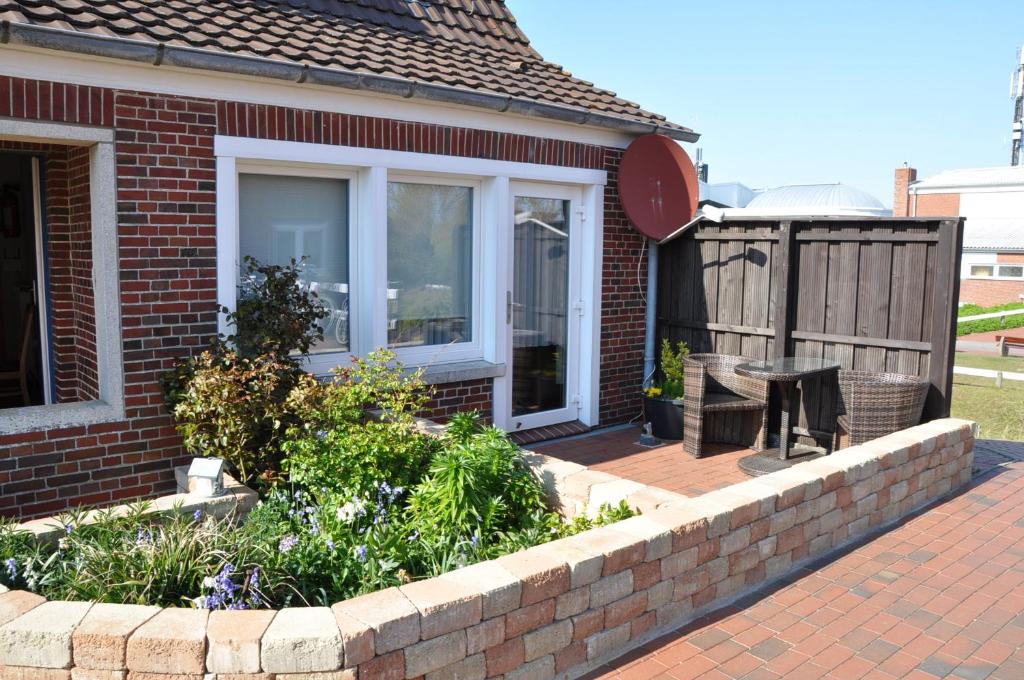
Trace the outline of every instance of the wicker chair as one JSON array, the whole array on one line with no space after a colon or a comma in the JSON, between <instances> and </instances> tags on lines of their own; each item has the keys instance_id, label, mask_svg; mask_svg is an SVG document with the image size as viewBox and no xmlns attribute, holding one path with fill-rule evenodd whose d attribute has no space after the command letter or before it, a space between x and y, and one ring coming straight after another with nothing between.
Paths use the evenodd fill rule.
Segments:
<instances>
[{"instance_id":1,"label":"wicker chair","mask_svg":"<svg viewBox=\"0 0 1024 680\"><path fill-rule=\"evenodd\" d=\"M684 359L684 450L698 459L702 456L702 447L705 436L704 420L708 415L744 412L750 412L756 419L757 432L753 442L745 441L743 428L715 428L713 441L750 445L758 449L764 449L767 429L768 399L769 384L765 381L739 376L733 371L737 365L751 360L743 357L718 354L694 354Z\"/></svg>"},{"instance_id":2,"label":"wicker chair","mask_svg":"<svg viewBox=\"0 0 1024 680\"><path fill-rule=\"evenodd\" d=\"M856 370L840 370L838 378L840 399L835 448L839 448L840 429L849 435L849 445L857 445L918 424L921 417L930 382L917 376L894 373L884 373Z\"/></svg>"}]
</instances>

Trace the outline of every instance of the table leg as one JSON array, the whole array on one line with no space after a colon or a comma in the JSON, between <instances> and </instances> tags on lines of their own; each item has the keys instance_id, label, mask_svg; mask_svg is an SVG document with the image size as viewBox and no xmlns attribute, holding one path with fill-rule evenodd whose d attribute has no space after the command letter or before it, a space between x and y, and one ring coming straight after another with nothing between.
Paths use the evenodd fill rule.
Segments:
<instances>
[{"instance_id":1,"label":"table leg","mask_svg":"<svg viewBox=\"0 0 1024 680\"><path fill-rule=\"evenodd\" d=\"M780 460L788 460L790 451L789 439L790 435L790 414L794 384L795 383L787 381L785 382L777 382L779 391L781 412L780 417L780 432L779 455Z\"/></svg>"}]
</instances>

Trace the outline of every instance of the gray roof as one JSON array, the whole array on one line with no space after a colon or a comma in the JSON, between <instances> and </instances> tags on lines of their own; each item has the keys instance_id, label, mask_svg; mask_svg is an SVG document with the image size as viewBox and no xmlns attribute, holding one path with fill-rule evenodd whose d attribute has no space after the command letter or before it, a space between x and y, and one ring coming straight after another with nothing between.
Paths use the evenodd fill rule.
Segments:
<instances>
[{"instance_id":1,"label":"gray roof","mask_svg":"<svg viewBox=\"0 0 1024 680\"><path fill-rule=\"evenodd\" d=\"M969 189L973 187L1016 186L1024 186L1024 166L998 166L1000 167L961 169L942 172L912 183L910 187L912 192L924 189Z\"/></svg>"},{"instance_id":2,"label":"gray roof","mask_svg":"<svg viewBox=\"0 0 1024 680\"><path fill-rule=\"evenodd\" d=\"M1024 215L1014 217L1002 218L965 218L963 248L967 250L1004 251L1024 251Z\"/></svg>"},{"instance_id":3,"label":"gray roof","mask_svg":"<svg viewBox=\"0 0 1024 680\"><path fill-rule=\"evenodd\" d=\"M576 76L543 58L533 47L502 0L0 0L3 41L151 63L240 73L435 100L614 129L631 135L656 132L685 141L695 141L698 134Z\"/></svg>"}]
</instances>

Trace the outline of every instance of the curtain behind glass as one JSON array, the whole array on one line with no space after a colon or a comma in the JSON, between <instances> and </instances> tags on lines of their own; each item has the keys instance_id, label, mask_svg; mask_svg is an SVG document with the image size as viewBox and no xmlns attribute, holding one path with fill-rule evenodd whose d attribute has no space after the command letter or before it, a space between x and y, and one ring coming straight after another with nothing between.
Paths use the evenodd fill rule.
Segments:
<instances>
[{"instance_id":1,"label":"curtain behind glass","mask_svg":"<svg viewBox=\"0 0 1024 680\"><path fill-rule=\"evenodd\" d=\"M320 323L325 328L325 340L317 345L313 351L349 351L348 245L349 241L348 206L348 181L341 179L242 174L239 179L239 236L240 256L252 256L264 263L286 265L293 259L299 261L305 256L302 283L318 294L331 314ZM243 295L246 281L240 283Z\"/></svg>"}]
</instances>

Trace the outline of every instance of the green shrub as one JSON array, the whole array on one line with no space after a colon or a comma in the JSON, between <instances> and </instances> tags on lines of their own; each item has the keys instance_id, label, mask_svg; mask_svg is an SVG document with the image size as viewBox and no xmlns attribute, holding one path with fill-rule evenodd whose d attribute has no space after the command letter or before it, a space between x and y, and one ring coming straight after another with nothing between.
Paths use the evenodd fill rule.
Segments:
<instances>
[{"instance_id":1,"label":"green shrub","mask_svg":"<svg viewBox=\"0 0 1024 680\"><path fill-rule=\"evenodd\" d=\"M1005 317L1005 321L999 317L962 322L957 323L957 335L962 336L977 333L1002 331L1024 327L1024 313ZM962 305L958 311L958 317L965 317L997 312L1024 309L1024 303L1007 303L988 307L982 307L972 304Z\"/></svg>"},{"instance_id":2,"label":"green shrub","mask_svg":"<svg viewBox=\"0 0 1024 680\"><path fill-rule=\"evenodd\" d=\"M684 391L684 364L683 359L690 354L690 349L685 341L679 341L674 349L668 338L663 338L660 351L660 372L663 377L663 380L655 380L645 391L648 396L675 399L682 398Z\"/></svg>"},{"instance_id":3,"label":"green shrub","mask_svg":"<svg viewBox=\"0 0 1024 680\"><path fill-rule=\"evenodd\" d=\"M289 439L283 446L286 455L283 465L292 483L302 488L340 490L357 495L371 492L383 481L407 487L421 477L431 456L440 448L442 442L418 431L415 415L424 409L430 394L422 380L420 371L408 375L391 351L379 350L369 354L366 359L355 359L351 367L336 370L333 379L325 383L305 380L288 398L288 411L302 414L302 422L289 429ZM366 408L378 408L382 413L380 419L366 419Z\"/></svg>"},{"instance_id":4,"label":"green shrub","mask_svg":"<svg viewBox=\"0 0 1024 680\"><path fill-rule=\"evenodd\" d=\"M186 449L195 456L221 457L236 468L243 483L251 483L259 475L272 475L280 469L282 437L297 418L295 412L290 410L287 398L295 386L304 379L301 370L288 363L280 362L270 355L243 358L228 350L218 354L204 352L194 362L187 388L180 395L174 413Z\"/></svg>"}]
</instances>

